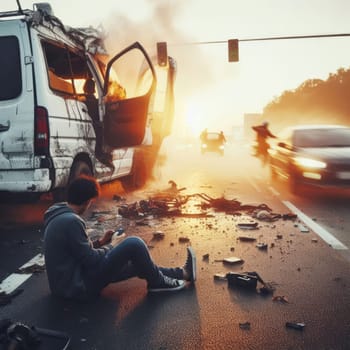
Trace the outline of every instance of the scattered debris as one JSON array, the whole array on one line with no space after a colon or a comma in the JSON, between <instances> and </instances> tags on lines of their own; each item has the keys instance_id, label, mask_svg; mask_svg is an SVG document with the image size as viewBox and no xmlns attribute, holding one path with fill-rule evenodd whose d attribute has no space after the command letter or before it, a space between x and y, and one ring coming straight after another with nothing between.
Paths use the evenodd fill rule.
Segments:
<instances>
[{"instance_id":1,"label":"scattered debris","mask_svg":"<svg viewBox=\"0 0 350 350\"><path fill-rule=\"evenodd\" d=\"M224 258L222 261L223 263L228 264L233 264L245 262L240 258L238 257L227 257L229 258Z\"/></svg>"},{"instance_id":2,"label":"scattered debris","mask_svg":"<svg viewBox=\"0 0 350 350\"><path fill-rule=\"evenodd\" d=\"M304 233L308 233L309 231L309 229L305 226L299 223L298 226L298 227L300 231L300 232Z\"/></svg>"},{"instance_id":3,"label":"scattered debris","mask_svg":"<svg viewBox=\"0 0 350 350\"><path fill-rule=\"evenodd\" d=\"M272 301L278 301L284 303L289 303L289 302L287 297L283 295L284 296L277 295L279 296L274 296L272 299Z\"/></svg>"},{"instance_id":4,"label":"scattered debris","mask_svg":"<svg viewBox=\"0 0 350 350\"><path fill-rule=\"evenodd\" d=\"M219 281L227 281L227 274L225 273L217 273L215 274L214 275L214 280Z\"/></svg>"},{"instance_id":5,"label":"scattered debris","mask_svg":"<svg viewBox=\"0 0 350 350\"><path fill-rule=\"evenodd\" d=\"M245 330L250 330L251 326L250 322L246 322L244 323L239 323L239 328Z\"/></svg>"},{"instance_id":6,"label":"scattered debris","mask_svg":"<svg viewBox=\"0 0 350 350\"><path fill-rule=\"evenodd\" d=\"M256 238L248 236L240 236L236 238L239 240L245 242L249 242L256 241Z\"/></svg>"},{"instance_id":7,"label":"scattered debris","mask_svg":"<svg viewBox=\"0 0 350 350\"><path fill-rule=\"evenodd\" d=\"M254 230L258 229L258 223L256 222L243 222L245 223L241 222L243 223L239 223L236 225L239 229L246 230Z\"/></svg>"},{"instance_id":8,"label":"scattered debris","mask_svg":"<svg viewBox=\"0 0 350 350\"><path fill-rule=\"evenodd\" d=\"M203 255L202 258L203 261L209 261L209 253L207 253Z\"/></svg>"},{"instance_id":9,"label":"scattered debris","mask_svg":"<svg viewBox=\"0 0 350 350\"><path fill-rule=\"evenodd\" d=\"M268 244L266 243L259 243L255 246L260 250L267 250L268 248Z\"/></svg>"},{"instance_id":10,"label":"scattered debris","mask_svg":"<svg viewBox=\"0 0 350 350\"><path fill-rule=\"evenodd\" d=\"M153 240L157 240L158 241L164 239L165 235L164 232L160 231L157 231L153 233Z\"/></svg>"},{"instance_id":11,"label":"scattered debris","mask_svg":"<svg viewBox=\"0 0 350 350\"><path fill-rule=\"evenodd\" d=\"M305 326L305 323L297 322L286 322L286 327L289 328L295 329L298 330L303 330Z\"/></svg>"},{"instance_id":12,"label":"scattered debris","mask_svg":"<svg viewBox=\"0 0 350 350\"><path fill-rule=\"evenodd\" d=\"M187 237L179 237L178 241L180 242L178 243L186 243L190 242L190 239Z\"/></svg>"},{"instance_id":13,"label":"scattered debris","mask_svg":"<svg viewBox=\"0 0 350 350\"><path fill-rule=\"evenodd\" d=\"M230 287L234 287L238 286L239 287L243 287L249 289L256 289L258 280L256 276L252 275L250 275L247 273L241 274L230 272L227 275L228 284Z\"/></svg>"}]
</instances>

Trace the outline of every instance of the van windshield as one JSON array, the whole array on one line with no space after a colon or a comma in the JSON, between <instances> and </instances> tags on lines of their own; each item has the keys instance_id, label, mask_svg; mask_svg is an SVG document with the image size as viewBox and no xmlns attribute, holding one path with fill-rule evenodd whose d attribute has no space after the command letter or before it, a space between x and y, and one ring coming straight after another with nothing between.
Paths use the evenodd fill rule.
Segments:
<instances>
[{"instance_id":1,"label":"van windshield","mask_svg":"<svg viewBox=\"0 0 350 350\"><path fill-rule=\"evenodd\" d=\"M18 40L16 36L2 36L0 39L0 53L1 51L0 60L0 101L13 99L17 97L21 94L22 88L21 70L20 59L20 53Z\"/></svg>"}]
</instances>

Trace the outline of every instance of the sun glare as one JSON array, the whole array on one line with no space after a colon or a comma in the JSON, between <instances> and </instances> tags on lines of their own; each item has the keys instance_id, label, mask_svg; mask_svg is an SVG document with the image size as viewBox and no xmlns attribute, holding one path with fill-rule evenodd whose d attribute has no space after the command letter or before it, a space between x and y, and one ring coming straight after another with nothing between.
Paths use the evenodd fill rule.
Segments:
<instances>
[{"instance_id":1,"label":"sun glare","mask_svg":"<svg viewBox=\"0 0 350 350\"><path fill-rule=\"evenodd\" d=\"M187 107L186 113L185 118L186 116L186 126L188 131L191 135L192 136L198 136L202 130L206 127L203 118L203 113L201 112L199 106L194 103L190 103Z\"/></svg>"}]
</instances>

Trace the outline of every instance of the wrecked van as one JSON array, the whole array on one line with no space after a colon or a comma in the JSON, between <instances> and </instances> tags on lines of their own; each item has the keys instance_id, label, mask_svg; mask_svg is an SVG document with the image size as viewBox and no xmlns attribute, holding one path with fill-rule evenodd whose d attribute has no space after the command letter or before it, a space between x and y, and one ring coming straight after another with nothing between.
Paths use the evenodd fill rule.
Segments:
<instances>
[{"instance_id":1,"label":"wrecked van","mask_svg":"<svg viewBox=\"0 0 350 350\"><path fill-rule=\"evenodd\" d=\"M175 61L171 58L161 67L148 54L140 43L136 42L111 58L106 50L102 31L92 28L72 28L65 25L56 17L48 3L35 3L32 10L22 10L18 2L18 10L0 13L0 48L2 53L0 57L0 197L14 196L21 200L35 200L45 193L52 193L55 199L62 199L64 190L71 181L81 174L94 175L100 183L120 179L127 189L132 189L143 185L150 173L163 138L170 133L173 116L173 86L176 67ZM163 75L161 83L157 85L157 75Z\"/></svg>"}]
</instances>

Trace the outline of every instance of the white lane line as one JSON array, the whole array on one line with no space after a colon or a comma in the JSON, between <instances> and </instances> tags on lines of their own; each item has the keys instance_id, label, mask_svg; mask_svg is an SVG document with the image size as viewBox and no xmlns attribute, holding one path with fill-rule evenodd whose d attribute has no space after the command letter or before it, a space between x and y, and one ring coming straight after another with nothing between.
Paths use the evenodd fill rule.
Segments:
<instances>
[{"instance_id":1,"label":"white lane line","mask_svg":"<svg viewBox=\"0 0 350 350\"><path fill-rule=\"evenodd\" d=\"M16 289L32 276L32 273L22 273L24 274L13 273L1 282L0 287L0 292L4 292L4 293L8 294L12 292ZM33 265L37 265L44 266L44 257L42 254L38 254L38 255L34 257L26 263L19 268L19 270L21 270Z\"/></svg>"},{"instance_id":2,"label":"white lane line","mask_svg":"<svg viewBox=\"0 0 350 350\"><path fill-rule=\"evenodd\" d=\"M30 278L32 274L19 274L15 273L8 276L5 280L4 279L0 285L0 292L4 292L4 293L8 294L12 292L16 289L28 279Z\"/></svg>"},{"instance_id":3,"label":"white lane line","mask_svg":"<svg viewBox=\"0 0 350 350\"><path fill-rule=\"evenodd\" d=\"M271 186L269 186L269 190L276 196L280 196L280 193Z\"/></svg>"},{"instance_id":4,"label":"white lane line","mask_svg":"<svg viewBox=\"0 0 350 350\"><path fill-rule=\"evenodd\" d=\"M258 192L261 193L261 191L259 187L258 187L254 181L249 178L248 177L248 181L253 188Z\"/></svg>"},{"instance_id":5,"label":"white lane line","mask_svg":"<svg viewBox=\"0 0 350 350\"><path fill-rule=\"evenodd\" d=\"M288 201L282 201L282 203L286 206L293 212L297 215L300 220L301 220L321 238L328 244L335 249L340 250L346 250L349 248L346 246L336 238L330 233L322 227L301 211L290 202Z\"/></svg>"}]
</instances>

